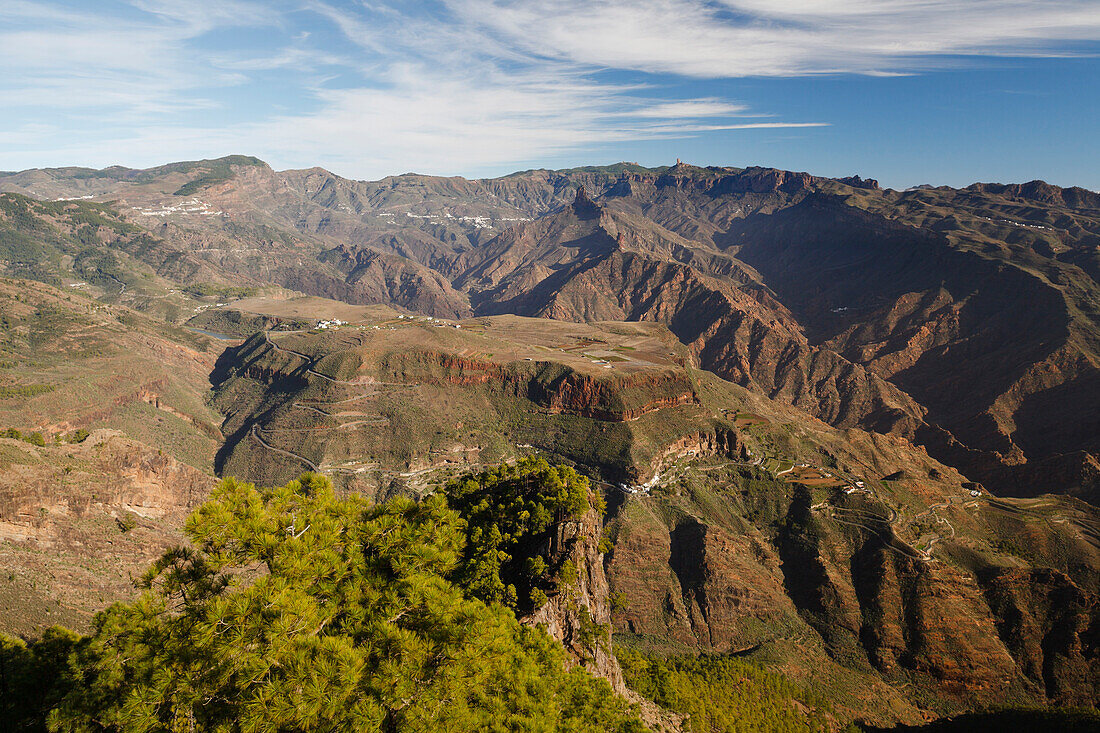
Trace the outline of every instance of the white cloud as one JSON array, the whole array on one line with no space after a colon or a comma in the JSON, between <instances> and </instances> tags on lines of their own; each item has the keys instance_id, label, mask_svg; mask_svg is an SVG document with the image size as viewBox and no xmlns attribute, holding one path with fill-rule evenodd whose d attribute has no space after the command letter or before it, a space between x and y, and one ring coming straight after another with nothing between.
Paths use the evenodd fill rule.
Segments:
<instances>
[{"instance_id":1,"label":"white cloud","mask_svg":"<svg viewBox=\"0 0 1100 733\"><path fill-rule=\"evenodd\" d=\"M191 1L186 3L141 1L133 3L134 11L121 15L87 12L17 0L0 6L0 106L9 109L32 107L45 111L82 111L113 117L163 115L179 111L212 106L197 90L236 85L245 79L237 72L217 67L192 51L191 42L214 29L274 24L279 18L260 4L239 2Z\"/></svg>"},{"instance_id":2,"label":"white cloud","mask_svg":"<svg viewBox=\"0 0 1100 733\"><path fill-rule=\"evenodd\" d=\"M941 65L943 55L1063 55L1065 42L1100 40L1100 3L1092 0L661 0L646 3L629 0L559 0L555 2L510 2L506 0L447 0L456 16L529 53L582 64L704 77L781 76L844 72L869 73L909 71Z\"/></svg>"},{"instance_id":3,"label":"white cloud","mask_svg":"<svg viewBox=\"0 0 1100 733\"><path fill-rule=\"evenodd\" d=\"M599 145L740 130L817 127L825 121L773 118L734 99L670 93L676 78L809 75L826 73L905 74L945 65L947 55L1064 55L1073 42L1100 39L1100 4L1093 0L691 0L442 0L432 4L366 1L351 5L309 0L296 4L234 0L130 0L130 11L110 15L40 2L4 0L0 5L0 105L11 113L9 134L0 134L0 168L58 163L143 165L236 152L258 154L281 166L325 165L347 174L370 177L408 170L437 173L482 171L599 149ZM275 73L284 75L288 111L273 103L254 112L224 92ZM263 28L271 42L227 44L228 31ZM628 71L647 82L611 82L609 71ZM246 121L228 122L210 115L229 109ZM216 52L206 40L220 32Z\"/></svg>"},{"instance_id":4,"label":"white cloud","mask_svg":"<svg viewBox=\"0 0 1100 733\"><path fill-rule=\"evenodd\" d=\"M152 127L131 138L106 140L97 146L97 154L125 149L132 160L157 162L168 156L205 157L236 151L278 151L277 164L292 167L320 165L345 173L374 178L405 171L458 174L523 164L609 143L682 136L743 126L704 122L742 109L705 98L663 105L633 94L633 87L614 88L570 77L495 75L456 78L444 71L402 64L389 72L383 87L317 91L321 104L315 113L285 115L268 120L211 130L187 127ZM754 123L745 127L786 127L789 123ZM19 157L31 163L37 153L31 148Z\"/></svg>"},{"instance_id":5,"label":"white cloud","mask_svg":"<svg viewBox=\"0 0 1100 733\"><path fill-rule=\"evenodd\" d=\"M734 104L713 98L707 98L654 104L636 112L626 114L649 118L677 119L682 118L694 118L714 116L738 116L744 114L748 109L745 105Z\"/></svg>"}]
</instances>

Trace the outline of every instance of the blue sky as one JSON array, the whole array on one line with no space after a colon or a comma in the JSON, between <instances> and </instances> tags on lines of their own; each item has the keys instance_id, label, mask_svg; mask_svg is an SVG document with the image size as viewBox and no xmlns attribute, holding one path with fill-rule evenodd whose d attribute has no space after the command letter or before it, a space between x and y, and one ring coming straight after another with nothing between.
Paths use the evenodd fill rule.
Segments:
<instances>
[{"instance_id":1,"label":"blue sky","mask_svg":"<svg viewBox=\"0 0 1100 733\"><path fill-rule=\"evenodd\" d=\"M171 161L240 153L257 155L278 168L322 166L348 177L367 179L408 171L485 177L528 168L635 161L648 165L669 164L678 157L699 165L767 165L828 175L862 174L897 188L923 183L965 185L971 182L1042 180L1100 190L1100 2L1093 0L439 0L420 2L393 0L1 0L0 16L0 170L66 165L145 167Z\"/></svg>"}]
</instances>

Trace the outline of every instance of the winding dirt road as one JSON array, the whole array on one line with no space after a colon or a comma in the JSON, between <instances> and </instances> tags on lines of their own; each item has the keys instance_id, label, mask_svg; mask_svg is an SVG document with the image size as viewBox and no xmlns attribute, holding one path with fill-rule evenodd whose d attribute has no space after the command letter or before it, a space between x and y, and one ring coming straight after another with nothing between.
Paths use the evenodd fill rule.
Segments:
<instances>
[{"instance_id":1,"label":"winding dirt road","mask_svg":"<svg viewBox=\"0 0 1100 733\"><path fill-rule=\"evenodd\" d=\"M284 455L299 461L303 463L309 467L312 472L320 472L319 466L310 460L298 454L275 447L265 441L259 433L258 426L253 425L250 434L260 445L270 451Z\"/></svg>"}]
</instances>

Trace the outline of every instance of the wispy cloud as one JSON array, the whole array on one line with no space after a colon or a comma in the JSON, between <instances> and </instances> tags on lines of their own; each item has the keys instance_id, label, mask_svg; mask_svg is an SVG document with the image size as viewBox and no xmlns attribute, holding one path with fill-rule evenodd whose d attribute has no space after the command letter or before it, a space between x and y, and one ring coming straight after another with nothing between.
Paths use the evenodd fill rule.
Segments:
<instances>
[{"instance_id":1,"label":"wispy cloud","mask_svg":"<svg viewBox=\"0 0 1100 733\"><path fill-rule=\"evenodd\" d=\"M1100 5L1093 0L731 0L660 0L656 2L561 0L552 3L493 0L445 0L455 14L468 22L474 22L495 37L530 54L585 64L701 77L784 76L830 73L897 73L944 65L946 55L1066 55L1065 42L1100 39Z\"/></svg>"},{"instance_id":2,"label":"wispy cloud","mask_svg":"<svg viewBox=\"0 0 1100 733\"><path fill-rule=\"evenodd\" d=\"M151 126L135 136L104 141L98 149L126 149L141 157L217 155L234 150L278 150L279 162L290 167L321 165L340 171L366 171L367 178L407 171L459 174L543 159L608 143L675 137L725 129L792 126L792 123L772 122L743 125L707 123L707 119L723 119L743 108L706 99L661 104L636 94L637 88L596 84L578 76L546 76L539 74L491 74L472 78L404 63L388 70L379 88L315 89L320 104L313 114L296 113L219 129Z\"/></svg>"},{"instance_id":3,"label":"wispy cloud","mask_svg":"<svg viewBox=\"0 0 1100 733\"><path fill-rule=\"evenodd\" d=\"M66 162L143 164L239 151L259 154L285 166L323 164L365 178L403 170L443 173L481 171L599 149L602 145L743 130L822 127L829 120L781 118L722 95L673 95L670 79L851 73L881 75L908 74L949 64L948 59L971 55L1060 55L1076 42L1100 39L1100 6L1093 0L669 0L437 0L430 2L303 0L241 0L128 0L105 12L99 3L85 6L6 0L0 7L0 101L11 116L7 133L0 134L0 167L10 168L71 155ZM262 103L246 101L234 90L247 90Z\"/></svg>"},{"instance_id":4,"label":"wispy cloud","mask_svg":"<svg viewBox=\"0 0 1100 733\"><path fill-rule=\"evenodd\" d=\"M187 109L213 106L200 90L237 85L245 79L240 73L217 67L192 51L191 43L216 28L235 28L276 23L279 17L257 3L203 1L185 3L135 1L127 13L113 15L16 0L0 6L0 106L9 110L31 107L48 115L51 111L66 113L82 112L98 117L124 118L136 114L142 121Z\"/></svg>"}]
</instances>

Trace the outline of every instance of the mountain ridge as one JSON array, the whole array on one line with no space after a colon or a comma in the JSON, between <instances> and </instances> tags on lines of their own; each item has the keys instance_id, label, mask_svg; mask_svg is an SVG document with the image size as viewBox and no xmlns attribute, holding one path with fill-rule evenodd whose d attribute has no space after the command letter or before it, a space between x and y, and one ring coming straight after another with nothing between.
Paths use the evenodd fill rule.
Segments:
<instances>
[{"instance_id":1,"label":"mountain ridge","mask_svg":"<svg viewBox=\"0 0 1100 733\"><path fill-rule=\"evenodd\" d=\"M702 366L808 409L829 422L904 433L994 488L1027 494L1037 465L1059 465L1051 474L1065 489L1096 500L1098 488L1089 467L1099 452L1086 417L1100 363L1100 219L1087 192L1034 183L893 191L857 176L835 179L765 168L604 166L518 172L496 179L437 178L416 173L357 183L318 168L278 172L256 159L236 156L95 177L69 168L46 173L58 191L116 200L121 213L153 237L138 255L164 276L193 280L205 276L229 286L278 285L354 303L384 303L440 317L509 312L569 319L655 319L670 325L693 348ZM864 259L813 266L855 246L844 238L863 241ZM577 197L581 189L591 209L575 222ZM14 187L26 174L0 178L0 189ZM1015 304L1017 316L998 313L997 303ZM790 267L800 263L804 276L796 282ZM817 250L809 251L806 236L818 237ZM197 199L175 195L189 185ZM969 364L968 371L952 372L952 363ZM1039 307L1022 306L1022 292Z\"/></svg>"}]
</instances>

